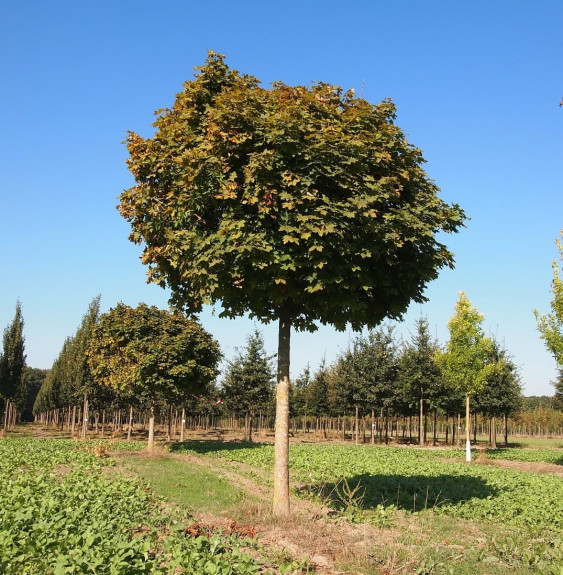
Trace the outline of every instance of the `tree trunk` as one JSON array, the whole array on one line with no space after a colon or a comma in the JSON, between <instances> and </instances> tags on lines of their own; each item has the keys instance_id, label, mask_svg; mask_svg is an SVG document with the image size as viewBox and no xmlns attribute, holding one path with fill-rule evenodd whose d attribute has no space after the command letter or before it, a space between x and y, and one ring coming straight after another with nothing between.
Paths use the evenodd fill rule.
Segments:
<instances>
[{"instance_id":1,"label":"tree trunk","mask_svg":"<svg viewBox=\"0 0 563 575\"><path fill-rule=\"evenodd\" d=\"M183 442L184 440L185 417L185 408L182 408L181 422L180 433L180 441Z\"/></svg>"},{"instance_id":2,"label":"tree trunk","mask_svg":"<svg viewBox=\"0 0 563 575\"><path fill-rule=\"evenodd\" d=\"M425 446L425 429L424 425L425 421L424 416L424 400L422 396L421 396L419 404L419 446Z\"/></svg>"},{"instance_id":3,"label":"tree trunk","mask_svg":"<svg viewBox=\"0 0 563 575\"><path fill-rule=\"evenodd\" d=\"M496 449L497 447L496 434L496 419L494 416L490 418L491 436L491 445L492 449Z\"/></svg>"},{"instance_id":4,"label":"tree trunk","mask_svg":"<svg viewBox=\"0 0 563 575\"><path fill-rule=\"evenodd\" d=\"M10 403L9 399L5 399L5 408L3 426L3 430L2 435L5 436L7 432L8 422L8 416Z\"/></svg>"},{"instance_id":5,"label":"tree trunk","mask_svg":"<svg viewBox=\"0 0 563 575\"><path fill-rule=\"evenodd\" d=\"M244 441L248 442L252 442L252 416L250 412L246 412L245 415L245 424L244 437Z\"/></svg>"},{"instance_id":6,"label":"tree trunk","mask_svg":"<svg viewBox=\"0 0 563 575\"><path fill-rule=\"evenodd\" d=\"M88 417L88 400L86 395L84 395L83 419L82 426L82 439L86 439L87 433Z\"/></svg>"},{"instance_id":7,"label":"tree trunk","mask_svg":"<svg viewBox=\"0 0 563 575\"><path fill-rule=\"evenodd\" d=\"M355 444L358 445L359 441L359 408L357 404L355 407Z\"/></svg>"},{"instance_id":8,"label":"tree trunk","mask_svg":"<svg viewBox=\"0 0 563 575\"><path fill-rule=\"evenodd\" d=\"M72 413L71 430L71 437L74 437L75 428L76 410L76 404L75 406L74 404Z\"/></svg>"},{"instance_id":9,"label":"tree trunk","mask_svg":"<svg viewBox=\"0 0 563 575\"><path fill-rule=\"evenodd\" d=\"M289 486L289 403L290 381L289 377L290 359L290 337L291 327L289 315L286 309L282 307L279 322L278 359L278 380L276 394L275 439L275 452L273 488L273 515L279 517L288 516L290 511Z\"/></svg>"},{"instance_id":10,"label":"tree trunk","mask_svg":"<svg viewBox=\"0 0 563 575\"><path fill-rule=\"evenodd\" d=\"M149 451L153 451L154 449L154 419L155 421L154 414L154 406L151 405L150 409L149 424L148 437L147 450Z\"/></svg>"},{"instance_id":11,"label":"tree trunk","mask_svg":"<svg viewBox=\"0 0 563 575\"><path fill-rule=\"evenodd\" d=\"M131 441L131 437L133 424L133 407L131 404L129 414L128 430L127 435L127 441Z\"/></svg>"},{"instance_id":12,"label":"tree trunk","mask_svg":"<svg viewBox=\"0 0 563 575\"><path fill-rule=\"evenodd\" d=\"M504 433L504 442L505 446L508 446L508 419L506 414L503 415L504 423L503 421Z\"/></svg>"},{"instance_id":13,"label":"tree trunk","mask_svg":"<svg viewBox=\"0 0 563 575\"><path fill-rule=\"evenodd\" d=\"M171 403L169 406L168 412L167 431L167 441L170 442L172 437L172 424L173 408Z\"/></svg>"},{"instance_id":14,"label":"tree trunk","mask_svg":"<svg viewBox=\"0 0 563 575\"><path fill-rule=\"evenodd\" d=\"M466 396L466 462L471 462L471 444L470 435L471 430L470 407L470 397L468 393Z\"/></svg>"}]
</instances>

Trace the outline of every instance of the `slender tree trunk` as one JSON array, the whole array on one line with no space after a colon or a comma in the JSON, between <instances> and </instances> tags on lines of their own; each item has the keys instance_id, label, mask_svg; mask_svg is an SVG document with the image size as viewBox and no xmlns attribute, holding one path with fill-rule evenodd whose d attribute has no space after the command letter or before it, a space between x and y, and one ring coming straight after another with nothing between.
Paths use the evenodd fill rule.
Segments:
<instances>
[{"instance_id":1,"label":"slender tree trunk","mask_svg":"<svg viewBox=\"0 0 563 575\"><path fill-rule=\"evenodd\" d=\"M86 395L84 395L83 419L82 424L82 439L86 439L87 433L88 420L89 416L88 411L88 400Z\"/></svg>"},{"instance_id":2,"label":"slender tree trunk","mask_svg":"<svg viewBox=\"0 0 563 575\"><path fill-rule=\"evenodd\" d=\"M490 418L491 434L491 445L492 449L496 449L497 447L496 432L496 419L494 416Z\"/></svg>"},{"instance_id":3,"label":"slender tree trunk","mask_svg":"<svg viewBox=\"0 0 563 575\"><path fill-rule=\"evenodd\" d=\"M172 433L172 424L173 408L171 403L169 406L168 412L167 431L167 441L169 442L171 441Z\"/></svg>"},{"instance_id":4,"label":"slender tree trunk","mask_svg":"<svg viewBox=\"0 0 563 575\"><path fill-rule=\"evenodd\" d=\"M74 437L75 430L76 410L76 404L75 406L74 404L72 413L71 430L71 437Z\"/></svg>"},{"instance_id":5,"label":"slender tree trunk","mask_svg":"<svg viewBox=\"0 0 563 575\"><path fill-rule=\"evenodd\" d=\"M133 407L134 406L130 405L129 418L128 428L127 437L127 441L131 441L132 430L133 424Z\"/></svg>"},{"instance_id":6,"label":"slender tree trunk","mask_svg":"<svg viewBox=\"0 0 563 575\"><path fill-rule=\"evenodd\" d=\"M375 416L373 408L371 411L371 434L370 441L373 446L375 442Z\"/></svg>"},{"instance_id":7,"label":"slender tree trunk","mask_svg":"<svg viewBox=\"0 0 563 575\"><path fill-rule=\"evenodd\" d=\"M470 406L470 397L468 393L466 396L466 462L471 462L471 441L470 437L471 429Z\"/></svg>"},{"instance_id":8,"label":"slender tree trunk","mask_svg":"<svg viewBox=\"0 0 563 575\"><path fill-rule=\"evenodd\" d=\"M437 446L437 411L435 408L433 415L433 446Z\"/></svg>"},{"instance_id":9,"label":"slender tree trunk","mask_svg":"<svg viewBox=\"0 0 563 575\"><path fill-rule=\"evenodd\" d=\"M6 398L5 403L4 419L3 424L3 431L2 435L5 436L7 432L8 425L9 411L10 402L8 398L7 400Z\"/></svg>"},{"instance_id":10,"label":"slender tree trunk","mask_svg":"<svg viewBox=\"0 0 563 575\"><path fill-rule=\"evenodd\" d=\"M504 442L505 446L508 446L508 419L506 414L504 414L503 417L504 421L503 425L504 429Z\"/></svg>"},{"instance_id":11,"label":"slender tree trunk","mask_svg":"<svg viewBox=\"0 0 563 575\"><path fill-rule=\"evenodd\" d=\"M150 408L149 425L148 436L147 451L154 451L154 425L155 421L154 414L154 406L151 405Z\"/></svg>"},{"instance_id":12,"label":"slender tree trunk","mask_svg":"<svg viewBox=\"0 0 563 575\"><path fill-rule=\"evenodd\" d=\"M425 421L424 416L424 400L422 396L421 396L419 404L419 445L424 447L425 443L425 429L424 425Z\"/></svg>"},{"instance_id":13,"label":"slender tree trunk","mask_svg":"<svg viewBox=\"0 0 563 575\"><path fill-rule=\"evenodd\" d=\"M182 408L181 422L180 433L180 441L183 442L184 440L185 417L185 408Z\"/></svg>"},{"instance_id":14,"label":"slender tree trunk","mask_svg":"<svg viewBox=\"0 0 563 575\"><path fill-rule=\"evenodd\" d=\"M289 377L290 359L290 339L291 327L289 314L284 307L280 313L279 328L278 353L278 380L276 394L275 443L273 506L273 515L279 517L288 516L290 511L289 484L289 403L290 381Z\"/></svg>"},{"instance_id":15,"label":"slender tree trunk","mask_svg":"<svg viewBox=\"0 0 563 575\"><path fill-rule=\"evenodd\" d=\"M355 407L355 444L358 445L359 441L359 408L357 404Z\"/></svg>"},{"instance_id":16,"label":"slender tree trunk","mask_svg":"<svg viewBox=\"0 0 563 575\"><path fill-rule=\"evenodd\" d=\"M252 424L251 417L249 412L245 412L245 422L243 440L247 442L251 442L252 440Z\"/></svg>"}]
</instances>

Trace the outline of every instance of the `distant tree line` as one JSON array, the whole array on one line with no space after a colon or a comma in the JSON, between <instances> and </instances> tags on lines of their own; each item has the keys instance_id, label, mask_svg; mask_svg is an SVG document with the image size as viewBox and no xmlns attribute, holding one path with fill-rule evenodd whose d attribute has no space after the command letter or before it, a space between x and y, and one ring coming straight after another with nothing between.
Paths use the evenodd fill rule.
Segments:
<instances>
[{"instance_id":1,"label":"distant tree line","mask_svg":"<svg viewBox=\"0 0 563 575\"><path fill-rule=\"evenodd\" d=\"M4 330L0 369L0 398L3 409L2 430L9 430L18 417L29 422L34 416L84 438L89 431L108 433L116 429L131 436L134 424L150 427L152 416L165 427L167 437L182 436L185 428L225 428L238 430L251 442L254 432L273 430L275 407L275 373L272 356L266 353L261 333L255 328L225 367L219 380L220 349L216 341L194 319L141 304L135 309L121 304L100 316L99 297L93 299L75 334L67 339L49 371L26 366L22 310L18 302L13 322ZM497 432L526 434L563 434L563 404L556 390L554 397L522 397L518 370L506 349L495 338L490 339L483 357L484 375L477 392L472 393L473 413L469 420L463 416L466 391L449 378L442 368L446 349L430 336L427 318L420 318L409 341L402 340L391 323L357 336L344 351L329 364L325 359L315 371L308 366L294 379L291 389L291 428L293 433L317 433L320 437L345 438L360 442L406 441L420 443L458 443L468 421L473 435L488 433L490 443L495 446Z\"/></svg>"},{"instance_id":2,"label":"distant tree line","mask_svg":"<svg viewBox=\"0 0 563 575\"><path fill-rule=\"evenodd\" d=\"M253 431L273 428L275 376L272 357L266 353L261 333L256 329L226 365L220 382L218 368L221 356L218 344L195 320L144 305L133 308L120 304L105 314L99 314L99 298L94 298L75 335L66 339L59 355L46 375L35 400L34 413L45 421L84 437L89 428L106 429L118 419L130 438L133 423L146 423L150 429L151 417L167 425L167 436L188 426L242 427L245 439L252 440ZM427 319L420 318L410 342L399 339L393 326L386 325L358 336L330 365L325 360L314 373L308 366L295 380L291 389L291 415L293 433L315 431L327 436L352 437L355 441L386 442L391 439L421 443L437 443L440 430L449 444L459 441L466 392L449 379L441 368L441 356L446 351L430 336ZM492 340L483 363L490 368L473 400L475 413L488 422L491 443L496 444L496 428L508 433L507 418L522 410L523 403L518 372L508 353L498 341ZM469 422L475 434L477 430L473 417Z\"/></svg>"}]
</instances>

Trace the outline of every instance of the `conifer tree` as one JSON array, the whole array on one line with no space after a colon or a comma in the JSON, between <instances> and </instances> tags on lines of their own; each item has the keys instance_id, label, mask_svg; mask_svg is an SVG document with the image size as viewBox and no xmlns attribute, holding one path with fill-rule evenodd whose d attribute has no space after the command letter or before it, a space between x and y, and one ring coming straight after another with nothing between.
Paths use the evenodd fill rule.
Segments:
<instances>
[{"instance_id":1,"label":"conifer tree","mask_svg":"<svg viewBox=\"0 0 563 575\"><path fill-rule=\"evenodd\" d=\"M222 392L225 406L229 410L245 416L245 441L252 441L252 432L253 418L259 410L266 410L270 404L273 396L274 376L273 368L271 363L272 357L267 355L261 333L257 329L247 337L245 349L238 351L234 358L229 362L222 387Z\"/></svg>"},{"instance_id":2,"label":"conifer tree","mask_svg":"<svg viewBox=\"0 0 563 575\"><path fill-rule=\"evenodd\" d=\"M4 400L4 410L3 433L7 431L11 419L14 420L15 410L23 411L26 395L26 365L25 340L23 331L24 325L21 303L17 301L14 319L4 331L3 340L3 349L0 358L0 395Z\"/></svg>"}]
</instances>

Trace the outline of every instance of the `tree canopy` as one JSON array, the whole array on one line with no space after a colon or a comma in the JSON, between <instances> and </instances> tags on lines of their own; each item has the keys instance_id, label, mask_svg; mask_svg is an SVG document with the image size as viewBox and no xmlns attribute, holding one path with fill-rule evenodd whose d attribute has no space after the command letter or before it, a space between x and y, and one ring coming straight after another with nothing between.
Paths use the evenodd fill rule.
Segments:
<instances>
[{"instance_id":1,"label":"tree canopy","mask_svg":"<svg viewBox=\"0 0 563 575\"><path fill-rule=\"evenodd\" d=\"M88 362L96 382L115 390L120 394L132 396L148 405L150 410L148 450L152 449L154 444L154 405L157 399L172 400L185 397L189 393L200 393L216 378L221 354L217 342L201 326L195 319L190 319L179 312L172 313L141 303L134 309L120 302L116 307L101 315L94 329L88 351Z\"/></svg>"},{"instance_id":2,"label":"tree canopy","mask_svg":"<svg viewBox=\"0 0 563 575\"><path fill-rule=\"evenodd\" d=\"M170 109L161 110L155 123L156 134L150 139L131 132L128 137L129 165L137 184L121 195L119 209L132 226L131 241L144 244L143 262L149 265L149 280L172 289L172 300L191 311L199 311L203 304L221 302L223 316L234 317L247 312L262 321L278 320L283 309L295 329L314 329L317 322L340 328L374 326L386 317L400 317L411 301L424 301L423 290L442 267L453 265L453 254L435 238L439 232L456 232L465 217L459 206L446 204L438 196L438 188L424 172L421 150L409 144L401 130L395 124L395 105L389 100L373 105L335 86L323 83L293 87L277 82L268 90L255 78L227 68L223 56L211 52L193 80L187 81Z\"/></svg>"},{"instance_id":3,"label":"tree canopy","mask_svg":"<svg viewBox=\"0 0 563 575\"><path fill-rule=\"evenodd\" d=\"M492 346L492 341L485 337L482 327L484 317L471 303L464 292L460 292L454 312L448 323L450 338L446 344L444 352L437 355L438 363L449 382L466 395L472 395L478 392L485 384L487 373L487 360L490 354Z\"/></svg>"},{"instance_id":4,"label":"tree canopy","mask_svg":"<svg viewBox=\"0 0 563 575\"><path fill-rule=\"evenodd\" d=\"M217 376L219 360L221 356L217 342L201 326L195 319L189 319L179 312L172 313L141 303L134 309L120 302L116 307L101 315L95 327L88 351L88 362L96 381L119 391L129 391L153 400L158 396L172 399L190 393L199 392Z\"/></svg>"}]
</instances>

